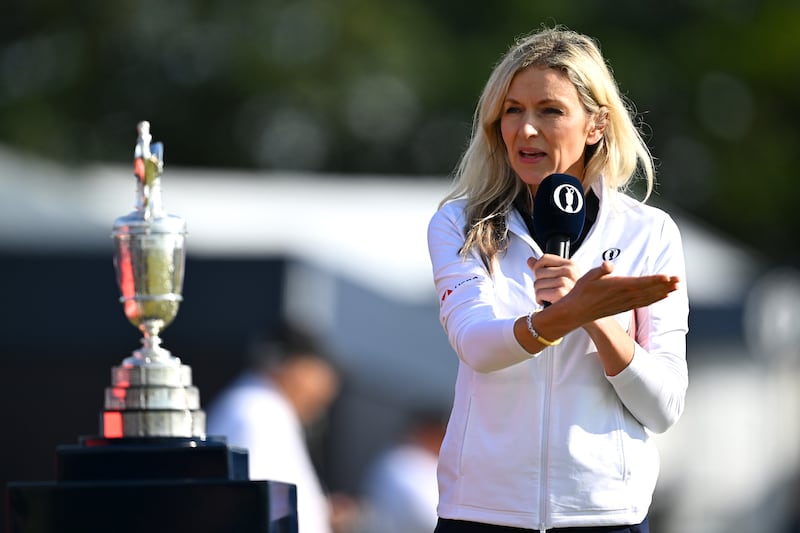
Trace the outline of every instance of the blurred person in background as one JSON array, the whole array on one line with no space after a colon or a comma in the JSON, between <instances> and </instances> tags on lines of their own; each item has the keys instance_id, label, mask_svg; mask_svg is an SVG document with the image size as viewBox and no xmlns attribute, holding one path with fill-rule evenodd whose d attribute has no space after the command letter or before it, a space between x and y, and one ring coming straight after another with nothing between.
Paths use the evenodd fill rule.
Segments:
<instances>
[{"instance_id":1,"label":"blurred person in background","mask_svg":"<svg viewBox=\"0 0 800 533\"><path fill-rule=\"evenodd\" d=\"M436 508L438 497L436 474L437 461L447 418L437 411L413 411L402 440L381 453L370 467L365 477L362 501L362 533L430 533L434 530L437 520Z\"/></svg>"},{"instance_id":2,"label":"blurred person in background","mask_svg":"<svg viewBox=\"0 0 800 533\"><path fill-rule=\"evenodd\" d=\"M322 417L338 394L340 379L337 370L314 336L289 324L280 323L255 345L251 352L251 367L217 396L208 409L208 435L224 435L230 445L246 448L249 452L249 475L252 480L269 480L294 483L297 487L299 533L330 533L335 516L314 466L308 447L306 429Z\"/></svg>"},{"instance_id":3,"label":"blurred person in background","mask_svg":"<svg viewBox=\"0 0 800 533\"><path fill-rule=\"evenodd\" d=\"M546 28L517 40L493 70L478 103L471 140L456 171L454 187L429 222L428 243L440 306L440 321L459 359L454 402L439 459L438 533L514 531L648 532L648 513L659 470L659 457L650 433L667 431L682 414L688 382L685 348L688 318L684 257L679 230L668 214L624 193L633 178L643 177L649 196L654 184L653 159L635 124L633 110L623 98L596 42L588 37L559 27ZM531 221L539 184L554 173L576 176L585 192L586 221L569 258L547 252Z\"/></svg>"}]
</instances>

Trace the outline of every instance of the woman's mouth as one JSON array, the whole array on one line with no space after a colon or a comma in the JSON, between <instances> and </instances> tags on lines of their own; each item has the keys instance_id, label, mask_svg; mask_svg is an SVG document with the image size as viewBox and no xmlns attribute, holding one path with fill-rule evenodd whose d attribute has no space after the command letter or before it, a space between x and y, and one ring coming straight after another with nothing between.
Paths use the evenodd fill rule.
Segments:
<instances>
[{"instance_id":1,"label":"woman's mouth","mask_svg":"<svg viewBox=\"0 0 800 533\"><path fill-rule=\"evenodd\" d=\"M545 152L539 150L533 149L520 149L518 152L521 160L527 162L537 162L542 159L546 156Z\"/></svg>"}]
</instances>

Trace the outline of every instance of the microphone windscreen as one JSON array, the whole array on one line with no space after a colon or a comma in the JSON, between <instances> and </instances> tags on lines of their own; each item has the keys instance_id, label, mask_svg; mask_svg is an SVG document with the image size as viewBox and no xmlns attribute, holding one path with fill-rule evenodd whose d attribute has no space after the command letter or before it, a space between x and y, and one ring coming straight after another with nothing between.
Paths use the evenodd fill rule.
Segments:
<instances>
[{"instance_id":1,"label":"microphone windscreen","mask_svg":"<svg viewBox=\"0 0 800 533\"><path fill-rule=\"evenodd\" d=\"M583 188L581 183L576 177L565 174L550 174L538 186L533 205L532 221L534 230L537 238L544 242L557 237L563 237L573 243L580 237L585 219L585 201Z\"/></svg>"}]
</instances>

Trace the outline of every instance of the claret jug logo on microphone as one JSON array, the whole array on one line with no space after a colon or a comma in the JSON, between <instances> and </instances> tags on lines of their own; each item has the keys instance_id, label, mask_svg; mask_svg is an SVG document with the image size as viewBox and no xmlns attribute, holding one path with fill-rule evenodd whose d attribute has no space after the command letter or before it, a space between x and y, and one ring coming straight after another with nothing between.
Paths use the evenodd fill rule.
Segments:
<instances>
[{"instance_id":1,"label":"claret jug logo on microphone","mask_svg":"<svg viewBox=\"0 0 800 533\"><path fill-rule=\"evenodd\" d=\"M532 224L535 236L545 253L552 253L566 258L570 257L570 248L572 243L578 240L581 234L585 220L585 204L582 184L576 177L564 174L552 174L542 180L535 195L532 216Z\"/></svg>"},{"instance_id":2,"label":"claret jug logo on microphone","mask_svg":"<svg viewBox=\"0 0 800 533\"><path fill-rule=\"evenodd\" d=\"M555 188L553 194L553 200L556 206L563 212L572 214L580 211L583 207L583 195L576 187L569 183L565 183Z\"/></svg>"}]
</instances>

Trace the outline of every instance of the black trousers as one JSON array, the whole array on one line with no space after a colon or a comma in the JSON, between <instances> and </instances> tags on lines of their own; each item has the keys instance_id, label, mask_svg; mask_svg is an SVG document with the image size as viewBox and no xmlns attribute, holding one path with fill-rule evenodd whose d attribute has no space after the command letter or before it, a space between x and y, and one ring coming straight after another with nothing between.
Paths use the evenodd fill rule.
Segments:
<instances>
[{"instance_id":1,"label":"black trousers","mask_svg":"<svg viewBox=\"0 0 800 533\"><path fill-rule=\"evenodd\" d=\"M530 533L536 530L471 522L465 521L445 519L440 518L435 529L434 533ZM572 527L548 529L548 532L553 531L559 533L649 533L649 525L648 520L646 517L643 522L637 525L615 526L580 527Z\"/></svg>"}]
</instances>

